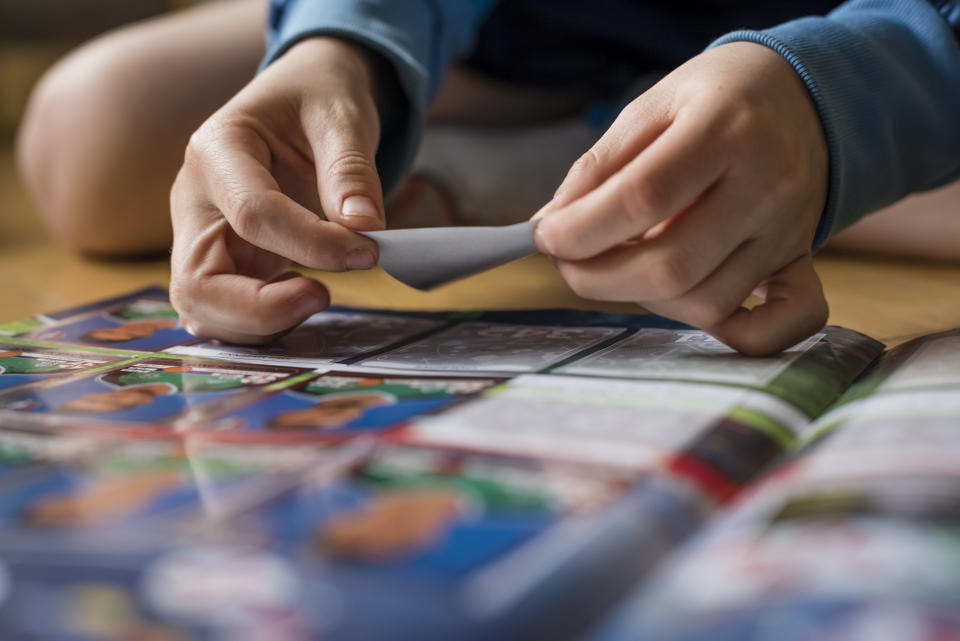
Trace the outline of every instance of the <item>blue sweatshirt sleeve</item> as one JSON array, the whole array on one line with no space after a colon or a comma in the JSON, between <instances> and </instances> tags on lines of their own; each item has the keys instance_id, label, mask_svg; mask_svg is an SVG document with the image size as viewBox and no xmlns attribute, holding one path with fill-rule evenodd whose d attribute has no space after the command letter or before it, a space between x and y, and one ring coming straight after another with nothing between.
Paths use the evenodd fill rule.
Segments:
<instances>
[{"instance_id":1,"label":"blue sweatshirt sleeve","mask_svg":"<svg viewBox=\"0 0 960 641\"><path fill-rule=\"evenodd\" d=\"M828 237L871 212L914 192L938 187L960 176L960 4L953 0L849 0L825 17L806 17L762 31L738 31L723 36L710 46L736 41L751 41L773 48L791 64L807 86L820 115L826 137L830 161L828 198L813 245L817 249Z\"/></svg>"},{"instance_id":2,"label":"blue sweatshirt sleeve","mask_svg":"<svg viewBox=\"0 0 960 641\"><path fill-rule=\"evenodd\" d=\"M266 67L299 41L311 36L332 35L349 39L368 47L385 58L395 70L406 101L400 113L381 123L381 138L376 161L385 193L397 184L411 164L421 137L426 109L436 91L451 60L464 55L469 51L481 23L497 0L272 0L268 22L267 49L261 68Z\"/></svg>"}]
</instances>

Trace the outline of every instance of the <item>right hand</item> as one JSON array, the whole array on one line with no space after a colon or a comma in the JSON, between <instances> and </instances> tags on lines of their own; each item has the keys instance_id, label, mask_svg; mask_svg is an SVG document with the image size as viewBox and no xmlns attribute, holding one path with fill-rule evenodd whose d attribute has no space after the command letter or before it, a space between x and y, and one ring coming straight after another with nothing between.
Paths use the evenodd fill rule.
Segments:
<instances>
[{"instance_id":1,"label":"right hand","mask_svg":"<svg viewBox=\"0 0 960 641\"><path fill-rule=\"evenodd\" d=\"M382 190L373 160L379 139L379 118L375 98L375 61L363 48L342 40L321 37L301 41L259 75L201 126L189 141L183 165L171 191L171 209L174 234L170 296L185 328L194 335L243 344L263 343L292 328L329 305L329 293L319 282L288 270L290 261L325 271L371 268L379 259L376 243L354 232L384 229L385 223Z\"/></svg>"}]
</instances>

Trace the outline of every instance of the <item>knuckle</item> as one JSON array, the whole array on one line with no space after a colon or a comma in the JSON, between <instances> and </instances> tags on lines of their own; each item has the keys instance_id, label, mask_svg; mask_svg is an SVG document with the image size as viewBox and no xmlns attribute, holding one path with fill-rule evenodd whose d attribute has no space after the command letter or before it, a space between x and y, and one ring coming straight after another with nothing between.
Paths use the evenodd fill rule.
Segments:
<instances>
[{"instance_id":1,"label":"knuckle","mask_svg":"<svg viewBox=\"0 0 960 641\"><path fill-rule=\"evenodd\" d=\"M600 293L596 277L588 272L568 264L560 264L559 267L562 277L570 288L577 296L587 299L594 299L598 298Z\"/></svg>"},{"instance_id":2,"label":"knuckle","mask_svg":"<svg viewBox=\"0 0 960 641\"><path fill-rule=\"evenodd\" d=\"M664 253L651 263L646 270L647 280L654 300L666 300L678 297L688 291L695 284L689 261L683 252L677 249L673 249Z\"/></svg>"},{"instance_id":3,"label":"knuckle","mask_svg":"<svg viewBox=\"0 0 960 641\"><path fill-rule=\"evenodd\" d=\"M182 216L181 215L185 209L184 205L188 198L190 192L185 168L182 167L178 172L170 189L168 196L171 220L175 229Z\"/></svg>"},{"instance_id":4,"label":"knuckle","mask_svg":"<svg viewBox=\"0 0 960 641\"><path fill-rule=\"evenodd\" d=\"M230 222L231 226L238 235L245 239L255 238L258 233L261 223L261 218L259 214L260 206L260 200L256 195L249 192L230 191L223 205L225 215Z\"/></svg>"},{"instance_id":5,"label":"knuckle","mask_svg":"<svg viewBox=\"0 0 960 641\"><path fill-rule=\"evenodd\" d=\"M208 155L212 145L217 141L217 135L216 131L220 128L212 118L204 123L190 135L185 151L185 164L193 164L199 162L203 162Z\"/></svg>"},{"instance_id":6,"label":"knuckle","mask_svg":"<svg viewBox=\"0 0 960 641\"><path fill-rule=\"evenodd\" d=\"M620 205L622 213L634 227L645 228L650 223L652 214L663 211L668 200L667 188L663 180L650 174L625 180L620 191Z\"/></svg>"},{"instance_id":7,"label":"knuckle","mask_svg":"<svg viewBox=\"0 0 960 641\"><path fill-rule=\"evenodd\" d=\"M756 141L760 120L755 110L745 107L726 112L723 118L719 118L711 124L708 134L722 137L735 145L738 141L747 147L752 147L750 143Z\"/></svg>"},{"instance_id":8,"label":"knuckle","mask_svg":"<svg viewBox=\"0 0 960 641\"><path fill-rule=\"evenodd\" d=\"M171 281L169 289L169 296L171 304L177 312L181 322L192 315L195 309L194 299L195 301L194 282L191 278L173 277Z\"/></svg>"},{"instance_id":9,"label":"knuckle","mask_svg":"<svg viewBox=\"0 0 960 641\"><path fill-rule=\"evenodd\" d=\"M331 243L325 243L322 245L316 243L312 243L304 249L306 252L304 265L310 268L333 272L340 272L346 270L346 249L339 244Z\"/></svg>"},{"instance_id":10,"label":"knuckle","mask_svg":"<svg viewBox=\"0 0 960 641\"><path fill-rule=\"evenodd\" d=\"M344 99L336 99L322 106L319 112L323 120L334 127L344 130L350 130L356 127L357 123L365 121L366 111L356 100Z\"/></svg>"},{"instance_id":11,"label":"knuckle","mask_svg":"<svg viewBox=\"0 0 960 641\"><path fill-rule=\"evenodd\" d=\"M571 166L567 174L567 178L575 178L584 175L588 175L594 171L600 164L598 151L594 148L591 148L577 159Z\"/></svg>"},{"instance_id":12,"label":"knuckle","mask_svg":"<svg viewBox=\"0 0 960 641\"><path fill-rule=\"evenodd\" d=\"M368 180L374 172L374 167L367 155L359 151L350 150L339 154L329 163L327 170L328 175L337 180L358 180L356 179Z\"/></svg>"}]
</instances>

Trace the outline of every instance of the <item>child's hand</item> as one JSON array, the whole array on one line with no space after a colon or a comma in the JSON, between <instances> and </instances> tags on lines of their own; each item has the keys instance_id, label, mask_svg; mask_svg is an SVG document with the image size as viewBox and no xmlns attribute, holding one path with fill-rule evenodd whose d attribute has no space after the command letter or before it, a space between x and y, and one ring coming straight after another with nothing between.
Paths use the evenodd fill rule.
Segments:
<instances>
[{"instance_id":1,"label":"child's hand","mask_svg":"<svg viewBox=\"0 0 960 641\"><path fill-rule=\"evenodd\" d=\"M638 302L649 310L702 328L745 354L767 354L786 348L823 327L828 309L810 258L811 243L826 199L828 161L825 140L813 102L793 68L773 50L753 43L733 43L711 49L686 63L625 108L606 134L572 167L553 200L541 212L537 235L538 248L555 257L560 273L575 292L586 298ZM751 311L740 306L755 289L766 301Z\"/></svg>"},{"instance_id":2,"label":"child's hand","mask_svg":"<svg viewBox=\"0 0 960 641\"><path fill-rule=\"evenodd\" d=\"M319 282L287 271L290 259L311 268L333 271L370 268L377 262L377 244L351 230L375 230L384 228L382 191L373 162L379 135L379 119L373 93L372 62L359 47L335 39L317 38L300 42L255 79L193 134L170 198L175 240L172 255L171 299L187 329L198 336L214 337L238 343L259 343L295 326L330 303L327 291Z\"/></svg>"}]
</instances>

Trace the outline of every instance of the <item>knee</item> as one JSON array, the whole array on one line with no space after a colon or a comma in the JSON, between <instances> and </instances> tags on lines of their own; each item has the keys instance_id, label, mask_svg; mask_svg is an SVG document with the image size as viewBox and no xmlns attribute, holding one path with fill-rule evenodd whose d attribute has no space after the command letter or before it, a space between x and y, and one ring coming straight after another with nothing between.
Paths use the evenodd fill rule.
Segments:
<instances>
[{"instance_id":1,"label":"knee","mask_svg":"<svg viewBox=\"0 0 960 641\"><path fill-rule=\"evenodd\" d=\"M143 106L131 99L132 70L117 46L108 39L85 45L53 67L39 82L32 95L17 138L17 161L21 177L53 235L75 251L115 255L144 253L164 249L169 240L162 224L137 225L137 218L149 214L144 208L166 207L165 197L162 203L136 202L146 196L138 183L143 177L137 164L138 142L148 121L136 111Z\"/></svg>"}]
</instances>

